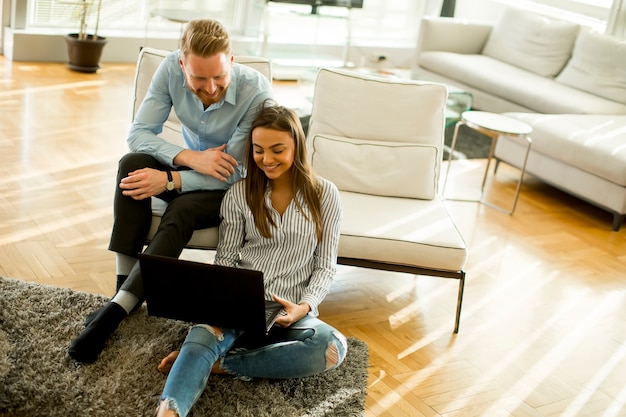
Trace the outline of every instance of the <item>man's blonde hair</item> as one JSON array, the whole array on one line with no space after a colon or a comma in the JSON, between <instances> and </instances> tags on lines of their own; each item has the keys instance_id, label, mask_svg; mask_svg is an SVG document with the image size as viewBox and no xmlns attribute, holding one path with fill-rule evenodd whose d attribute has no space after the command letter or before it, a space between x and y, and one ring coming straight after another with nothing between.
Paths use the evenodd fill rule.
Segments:
<instances>
[{"instance_id":1,"label":"man's blonde hair","mask_svg":"<svg viewBox=\"0 0 626 417\"><path fill-rule=\"evenodd\" d=\"M180 49L183 57L187 57L190 53L204 58L213 56L217 54L222 53L229 55L233 53L230 36L222 24L218 21L207 19L198 19L188 22L181 39L180 44Z\"/></svg>"}]
</instances>

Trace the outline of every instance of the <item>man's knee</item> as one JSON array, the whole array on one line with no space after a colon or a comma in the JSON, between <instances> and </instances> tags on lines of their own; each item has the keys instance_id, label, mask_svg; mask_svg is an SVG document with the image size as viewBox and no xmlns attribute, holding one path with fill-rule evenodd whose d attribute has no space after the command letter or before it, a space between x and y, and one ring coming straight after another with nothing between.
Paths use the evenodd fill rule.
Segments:
<instances>
[{"instance_id":1,"label":"man's knee","mask_svg":"<svg viewBox=\"0 0 626 417\"><path fill-rule=\"evenodd\" d=\"M119 176L125 177L128 173L138 169L149 167L156 167L160 165L158 161L153 157L147 154L139 152L129 152L123 156L119 161Z\"/></svg>"}]
</instances>

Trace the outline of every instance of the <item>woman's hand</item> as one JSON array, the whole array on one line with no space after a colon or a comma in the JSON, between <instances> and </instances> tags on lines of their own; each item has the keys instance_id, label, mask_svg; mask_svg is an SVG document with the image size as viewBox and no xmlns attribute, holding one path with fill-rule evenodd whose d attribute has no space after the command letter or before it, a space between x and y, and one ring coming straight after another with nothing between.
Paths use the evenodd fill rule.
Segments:
<instances>
[{"instance_id":1,"label":"woman's hand","mask_svg":"<svg viewBox=\"0 0 626 417\"><path fill-rule=\"evenodd\" d=\"M306 303L298 304L292 303L275 295L272 295L274 300L282 305L286 312L286 314L279 316L276 321L276 324L284 328L291 326L294 323L301 319L308 314L310 310L310 306Z\"/></svg>"}]
</instances>

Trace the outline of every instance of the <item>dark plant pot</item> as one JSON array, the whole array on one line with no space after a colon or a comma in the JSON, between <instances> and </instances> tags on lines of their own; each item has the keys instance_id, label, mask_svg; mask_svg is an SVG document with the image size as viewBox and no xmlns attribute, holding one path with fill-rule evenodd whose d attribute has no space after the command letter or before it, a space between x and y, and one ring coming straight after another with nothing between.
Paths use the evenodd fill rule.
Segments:
<instances>
[{"instance_id":1,"label":"dark plant pot","mask_svg":"<svg viewBox=\"0 0 626 417\"><path fill-rule=\"evenodd\" d=\"M94 73L100 68L99 64L103 48L107 42L106 38L98 36L95 40L92 34L85 40L78 40L78 34L66 34L65 39L67 44L69 61L68 62L68 66L71 70L88 73Z\"/></svg>"}]
</instances>

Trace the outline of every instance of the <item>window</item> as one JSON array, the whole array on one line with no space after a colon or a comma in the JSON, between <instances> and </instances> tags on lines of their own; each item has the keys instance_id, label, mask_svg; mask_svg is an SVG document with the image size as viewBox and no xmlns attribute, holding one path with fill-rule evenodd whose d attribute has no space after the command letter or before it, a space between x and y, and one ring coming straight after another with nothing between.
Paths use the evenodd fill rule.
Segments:
<instances>
[{"instance_id":1,"label":"window","mask_svg":"<svg viewBox=\"0 0 626 417\"><path fill-rule=\"evenodd\" d=\"M233 34L241 31L242 13L241 5L246 0L103 0L100 19L99 32L123 31L124 33L141 32L148 30L157 32L170 31L178 37L180 29L180 23L169 20L158 13L159 10L164 12L173 10L188 12L191 18L205 15L219 20L225 24ZM62 29L67 32L78 28L77 15L78 6L74 4L83 0L33 0L28 2L27 29ZM90 11L89 28L95 28L96 5L92 5ZM87 0L95 4L98 0Z\"/></svg>"},{"instance_id":2,"label":"window","mask_svg":"<svg viewBox=\"0 0 626 417\"><path fill-rule=\"evenodd\" d=\"M312 15L310 6L295 4L270 2L268 6L268 29L271 42L283 43L288 42L305 42L310 43L312 39L317 43L335 45L344 43L349 34L351 44L386 45L404 46L414 44L417 36L417 31L422 13L420 9L423 0L364 0L361 8L354 8L350 10L341 7L319 6L317 14Z\"/></svg>"},{"instance_id":3,"label":"window","mask_svg":"<svg viewBox=\"0 0 626 417\"><path fill-rule=\"evenodd\" d=\"M605 26L609 16L611 7L613 0L527 0L522 2L524 6L533 9L546 13L546 14L564 18L601 29Z\"/></svg>"},{"instance_id":4,"label":"window","mask_svg":"<svg viewBox=\"0 0 626 417\"><path fill-rule=\"evenodd\" d=\"M612 0L569 0L574 3L578 3L605 8L610 8L612 3Z\"/></svg>"},{"instance_id":5,"label":"window","mask_svg":"<svg viewBox=\"0 0 626 417\"><path fill-rule=\"evenodd\" d=\"M417 38L419 23L423 13L424 2L412 0L396 0L392 1L382 0L364 0L364 9L353 11L352 39L355 44L365 41L369 44L395 44L414 45Z\"/></svg>"},{"instance_id":6,"label":"window","mask_svg":"<svg viewBox=\"0 0 626 417\"><path fill-rule=\"evenodd\" d=\"M350 60L357 64L382 52L389 58L387 65L406 66L405 57L415 48L421 19L424 14L438 14L440 0L363 0L362 8L347 9L343 7L319 6L316 15L311 15L311 5L270 2L263 0L104 0L98 34L109 37L131 37L155 39L179 39L183 25L154 11L173 10L187 12L193 17L205 16L220 20L228 29L241 50L254 54L261 52L260 45L269 46L268 57L275 58L279 56L297 59L306 59L313 56L346 62ZM465 18L475 15L479 19L503 7L513 5L537 11L560 18L565 18L604 31L608 21L614 27L613 33L624 33L625 12L611 17L611 7L615 0L464 0L456 2L457 14ZM43 35L68 33L77 30L76 6L70 3L80 0L11 0L19 12L13 28ZM267 32L269 42L263 45L262 38ZM268 31L264 31L264 17L267 17ZM89 27L93 31L93 12ZM461 10L470 13L466 17ZM271 10L265 15L264 10Z\"/></svg>"},{"instance_id":7,"label":"window","mask_svg":"<svg viewBox=\"0 0 626 417\"><path fill-rule=\"evenodd\" d=\"M350 8L320 5L315 10L309 5L281 1L267 3L263 20L260 54L269 57L278 66L290 67L319 66L365 65L376 55L386 57L386 65L404 67L410 65L411 52L415 47L418 34L420 20L423 14L425 0L363 0L362 7Z\"/></svg>"},{"instance_id":8,"label":"window","mask_svg":"<svg viewBox=\"0 0 626 417\"><path fill-rule=\"evenodd\" d=\"M189 11L191 17L206 16L220 20L234 36L255 36L260 26L266 0L103 0L99 31L104 37L117 31L127 35L144 36L145 30L164 36L179 37L181 24L169 20L156 11ZM415 42L423 0L363 0L363 8L356 8L351 11L350 37L354 43L402 44L407 45ZM348 13L344 7L319 6L319 18L311 17L311 6L292 4L282 4L270 2L268 7L279 12L270 16L273 41L294 43L311 41L339 45L346 37L346 20ZM28 3L26 29L41 31L66 33L78 28L76 5L70 4L75 0L15 0ZM94 28L95 10L92 10L90 28Z\"/></svg>"}]
</instances>

